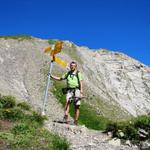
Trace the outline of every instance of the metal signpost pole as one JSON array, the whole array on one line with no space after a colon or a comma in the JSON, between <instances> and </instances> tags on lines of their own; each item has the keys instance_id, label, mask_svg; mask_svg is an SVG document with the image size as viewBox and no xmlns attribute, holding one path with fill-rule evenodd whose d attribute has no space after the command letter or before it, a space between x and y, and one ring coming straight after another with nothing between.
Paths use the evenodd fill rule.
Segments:
<instances>
[{"instance_id":1,"label":"metal signpost pole","mask_svg":"<svg viewBox=\"0 0 150 150\"><path fill-rule=\"evenodd\" d=\"M49 65L48 76L46 87L44 97L43 107L42 111L42 115L45 115L46 107L46 105L48 97L48 91L51 81L50 80L50 76L52 71L53 65L53 60L52 60Z\"/></svg>"}]
</instances>

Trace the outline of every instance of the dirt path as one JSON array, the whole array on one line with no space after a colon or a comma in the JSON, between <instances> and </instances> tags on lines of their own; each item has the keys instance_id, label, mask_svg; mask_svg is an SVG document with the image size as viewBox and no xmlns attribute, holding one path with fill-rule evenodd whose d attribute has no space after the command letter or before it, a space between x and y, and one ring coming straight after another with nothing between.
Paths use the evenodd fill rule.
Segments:
<instances>
[{"instance_id":1,"label":"dirt path","mask_svg":"<svg viewBox=\"0 0 150 150\"><path fill-rule=\"evenodd\" d=\"M84 126L78 126L65 124L54 122L46 122L46 128L51 131L60 135L64 137L72 144L71 146L72 150L138 150L134 147L124 146L123 145L119 146L116 146L109 144L110 137L107 136L107 134L105 134L100 131L92 130L88 129Z\"/></svg>"}]
</instances>

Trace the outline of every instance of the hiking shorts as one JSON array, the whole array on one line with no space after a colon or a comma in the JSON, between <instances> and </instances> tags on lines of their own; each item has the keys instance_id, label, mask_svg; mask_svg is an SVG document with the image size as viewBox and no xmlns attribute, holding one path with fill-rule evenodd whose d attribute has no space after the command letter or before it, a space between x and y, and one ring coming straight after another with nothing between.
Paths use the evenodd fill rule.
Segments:
<instances>
[{"instance_id":1,"label":"hiking shorts","mask_svg":"<svg viewBox=\"0 0 150 150\"><path fill-rule=\"evenodd\" d=\"M67 102L69 101L73 101L74 103L74 105L80 105L81 104L80 97L80 90L78 89L69 89L67 92L66 98Z\"/></svg>"}]
</instances>

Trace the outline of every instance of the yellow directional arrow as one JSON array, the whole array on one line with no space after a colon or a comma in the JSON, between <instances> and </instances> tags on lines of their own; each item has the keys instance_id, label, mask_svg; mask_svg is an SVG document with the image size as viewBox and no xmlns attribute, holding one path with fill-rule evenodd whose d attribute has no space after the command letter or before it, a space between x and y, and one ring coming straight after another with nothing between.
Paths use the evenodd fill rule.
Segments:
<instances>
[{"instance_id":1,"label":"yellow directional arrow","mask_svg":"<svg viewBox=\"0 0 150 150\"><path fill-rule=\"evenodd\" d=\"M46 53L50 53L48 52L52 51L52 48L50 47L48 47L44 49L45 54Z\"/></svg>"},{"instance_id":2,"label":"yellow directional arrow","mask_svg":"<svg viewBox=\"0 0 150 150\"><path fill-rule=\"evenodd\" d=\"M61 52L63 44L63 42L61 41L57 41L55 44L55 46L53 50L51 47L49 47L45 48L44 51L45 53L49 53L50 51L50 54L52 57L56 54Z\"/></svg>"},{"instance_id":3,"label":"yellow directional arrow","mask_svg":"<svg viewBox=\"0 0 150 150\"><path fill-rule=\"evenodd\" d=\"M54 61L63 67L67 68L65 67L67 67L67 63L58 57L57 58L56 56Z\"/></svg>"},{"instance_id":4,"label":"yellow directional arrow","mask_svg":"<svg viewBox=\"0 0 150 150\"><path fill-rule=\"evenodd\" d=\"M63 42L61 41L57 41L55 45L54 51L54 55L61 52L63 44Z\"/></svg>"}]
</instances>

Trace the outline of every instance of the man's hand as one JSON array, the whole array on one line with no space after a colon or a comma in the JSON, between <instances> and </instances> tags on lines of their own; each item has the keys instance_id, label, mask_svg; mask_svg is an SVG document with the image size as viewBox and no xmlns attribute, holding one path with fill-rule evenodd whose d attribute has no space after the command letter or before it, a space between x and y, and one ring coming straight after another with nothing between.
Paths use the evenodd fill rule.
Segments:
<instances>
[{"instance_id":1,"label":"man's hand","mask_svg":"<svg viewBox=\"0 0 150 150\"><path fill-rule=\"evenodd\" d=\"M83 98L83 92L80 92L80 98Z\"/></svg>"},{"instance_id":2,"label":"man's hand","mask_svg":"<svg viewBox=\"0 0 150 150\"><path fill-rule=\"evenodd\" d=\"M61 81L61 78L53 75L51 73L50 77L55 80Z\"/></svg>"}]
</instances>

